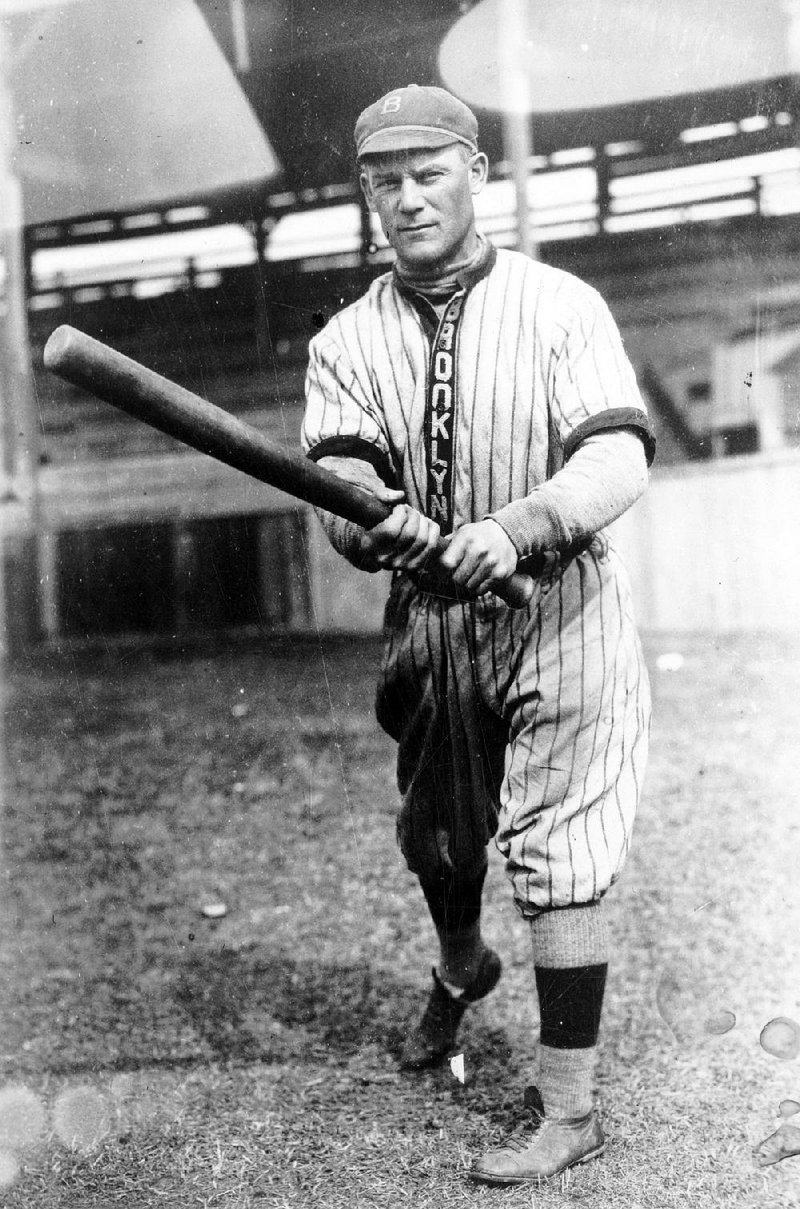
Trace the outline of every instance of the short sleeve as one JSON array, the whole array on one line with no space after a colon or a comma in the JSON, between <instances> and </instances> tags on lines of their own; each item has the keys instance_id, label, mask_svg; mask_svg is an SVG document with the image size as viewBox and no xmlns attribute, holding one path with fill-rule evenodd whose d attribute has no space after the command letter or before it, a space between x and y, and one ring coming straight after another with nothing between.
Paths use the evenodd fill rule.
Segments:
<instances>
[{"instance_id":1,"label":"short sleeve","mask_svg":"<svg viewBox=\"0 0 800 1209\"><path fill-rule=\"evenodd\" d=\"M394 477L389 447L381 414L369 387L365 385L366 373L359 375L341 342L328 328L310 342L305 388L306 406L301 435L302 448L313 461L326 456L344 456L360 458L371 463L386 482L391 482Z\"/></svg>"},{"instance_id":2,"label":"short sleeve","mask_svg":"<svg viewBox=\"0 0 800 1209\"><path fill-rule=\"evenodd\" d=\"M562 443L565 462L585 438L597 432L620 428L633 430L644 443L648 464L652 463L655 452L655 439L638 386L633 368L625 352L619 330L606 304L596 290L576 281L560 314L558 324L563 336L555 364L552 395L553 418Z\"/></svg>"}]
</instances>

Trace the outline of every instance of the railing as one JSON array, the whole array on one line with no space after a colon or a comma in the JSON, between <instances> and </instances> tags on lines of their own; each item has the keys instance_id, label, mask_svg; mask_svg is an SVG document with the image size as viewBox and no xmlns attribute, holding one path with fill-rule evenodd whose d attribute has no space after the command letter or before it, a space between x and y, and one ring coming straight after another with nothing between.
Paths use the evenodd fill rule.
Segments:
<instances>
[{"instance_id":1,"label":"railing","mask_svg":"<svg viewBox=\"0 0 800 1209\"><path fill-rule=\"evenodd\" d=\"M734 218L776 218L800 214L800 150L795 113L782 109L772 113L749 113L735 120L683 129L669 144L652 145L643 139L567 149L531 158L528 194L530 218L540 244L634 234L670 225L725 221ZM189 284L201 288L218 284L226 268L255 263L262 254L266 262L289 262L301 271L385 263L392 255L374 216L366 215L355 182L268 196L258 222L210 227L210 211L197 216L193 234L188 209L152 214L154 233L146 243L131 244L129 236L146 232L145 216L111 217L32 230L32 306L47 310L61 305L65 290L81 291L73 301L98 300L107 289L140 297L173 291ZM493 166L492 178L476 202L480 227L500 246L516 241L515 197L508 163ZM81 246L63 248L59 241Z\"/></svg>"}]
</instances>

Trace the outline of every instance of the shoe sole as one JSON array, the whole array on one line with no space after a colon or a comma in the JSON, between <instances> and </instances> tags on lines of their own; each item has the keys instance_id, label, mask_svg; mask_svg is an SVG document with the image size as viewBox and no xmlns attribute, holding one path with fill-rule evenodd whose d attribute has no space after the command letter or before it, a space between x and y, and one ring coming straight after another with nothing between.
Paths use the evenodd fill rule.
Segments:
<instances>
[{"instance_id":1,"label":"shoe sole","mask_svg":"<svg viewBox=\"0 0 800 1209\"><path fill-rule=\"evenodd\" d=\"M558 1177L565 1171L588 1162L602 1155L605 1150L605 1142L599 1147L583 1156L574 1160L558 1171L549 1176L499 1176L479 1171L470 1171L469 1176L475 1182L496 1185L521 1185L531 1183L541 1183Z\"/></svg>"},{"instance_id":2,"label":"shoe sole","mask_svg":"<svg viewBox=\"0 0 800 1209\"><path fill-rule=\"evenodd\" d=\"M432 1069L444 1065L447 1058L456 1055L459 1051L457 1046L451 1044L446 1051L432 1055L428 1058L418 1061L398 1061L398 1069L402 1071L408 1071L413 1072Z\"/></svg>"}]
</instances>

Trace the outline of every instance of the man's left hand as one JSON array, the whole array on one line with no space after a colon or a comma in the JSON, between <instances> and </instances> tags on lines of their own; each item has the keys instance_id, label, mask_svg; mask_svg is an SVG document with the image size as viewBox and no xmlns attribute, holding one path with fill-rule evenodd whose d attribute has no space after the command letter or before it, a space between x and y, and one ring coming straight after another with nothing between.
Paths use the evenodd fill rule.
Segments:
<instances>
[{"instance_id":1,"label":"man's left hand","mask_svg":"<svg viewBox=\"0 0 800 1209\"><path fill-rule=\"evenodd\" d=\"M450 571L455 585L471 596L477 596L492 589L495 584L508 578L516 570L518 559L516 548L501 525L491 518L482 521L463 525L448 540L447 549L440 558L441 565Z\"/></svg>"}]
</instances>

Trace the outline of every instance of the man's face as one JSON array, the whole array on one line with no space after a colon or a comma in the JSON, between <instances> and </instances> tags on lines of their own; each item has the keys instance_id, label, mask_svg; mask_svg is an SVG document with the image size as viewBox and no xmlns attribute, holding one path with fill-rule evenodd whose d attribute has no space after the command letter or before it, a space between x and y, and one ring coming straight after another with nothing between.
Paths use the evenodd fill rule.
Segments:
<instances>
[{"instance_id":1,"label":"man's face","mask_svg":"<svg viewBox=\"0 0 800 1209\"><path fill-rule=\"evenodd\" d=\"M472 252L476 237L474 219L473 196L482 188L487 176L487 161L483 153L470 153L467 147L454 143L441 148L412 150L373 157L365 162L361 176L361 184L370 209L378 214L385 236L396 252L399 266L418 271L443 269Z\"/></svg>"}]
</instances>

